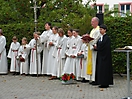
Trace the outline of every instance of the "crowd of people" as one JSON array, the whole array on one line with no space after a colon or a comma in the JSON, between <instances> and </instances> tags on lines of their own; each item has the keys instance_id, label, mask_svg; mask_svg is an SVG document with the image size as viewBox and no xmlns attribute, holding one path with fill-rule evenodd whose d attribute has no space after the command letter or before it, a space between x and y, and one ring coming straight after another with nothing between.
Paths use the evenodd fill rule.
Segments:
<instances>
[{"instance_id":1,"label":"crowd of people","mask_svg":"<svg viewBox=\"0 0 132 99\"><path fill-rule=\"evenodd\" d=\"M21 45L17 40L18 40L16 36L13 37L12 40L8 54L7 56L6 53L6 39L3 35L2 29L0 29L0 74L7 74L8 70L7 61L7 57L11 59L10 70L13 74L14 75L33 75L33 76L37 74L42 75L48 75L52 76L48 79L51 80L56 79L60 77L65 73L71 74L72 72L76 77L76 81L88 82L93 85L101 85L98 87L104 88L108 88L110 84L111 86L113 83L112 63L110 43L110 39L106 33L107 28L106 25L101 25L100 27L98 26L99 20L97 17L93 17L91 21L91 24L93 28L90 33L89 36L94 39L90 41L85 39L79 35L79 30L77 29L68 29L67 32L68 38L65 34L63 29L55 26L53 26L51 30L51 23L47 22L46 24L45 22L45 31L41 34L38 32L33 33L33 38L28 44L26 37L23 37L21 41ZM41 56L41 52L43 51L42 58ZM30 59L29 57L30 54Z\"/></svg>"}]
</instances>

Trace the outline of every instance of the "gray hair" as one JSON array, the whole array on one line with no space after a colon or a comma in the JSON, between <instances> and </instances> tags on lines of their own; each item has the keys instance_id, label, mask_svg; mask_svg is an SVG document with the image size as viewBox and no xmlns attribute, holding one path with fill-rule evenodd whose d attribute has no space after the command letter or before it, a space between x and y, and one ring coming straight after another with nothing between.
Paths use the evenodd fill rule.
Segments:
<instances>
[{"instance_id":1,"label":"gray hair","mask_svg":"<svg viewBox=\"0 0 132 99\"><path fill-rule=\"evenodd\" d=\"M97 17L93 17L93 19L95 19L99 24L99 18Z\"/></svg>"}]
</instances>

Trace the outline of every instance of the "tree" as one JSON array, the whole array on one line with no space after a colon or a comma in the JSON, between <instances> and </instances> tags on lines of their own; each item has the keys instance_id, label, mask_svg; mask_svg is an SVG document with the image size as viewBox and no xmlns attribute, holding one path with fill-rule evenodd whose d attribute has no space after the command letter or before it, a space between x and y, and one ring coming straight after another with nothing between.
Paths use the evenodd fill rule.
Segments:
<instances>
[{"instance_id":1,"label":"tree","mask_svg":"<svg viewBox=\"0 0 132 99\"><path fill-rule=\"evenodd\" d=\"M39 22L44 22L48 21L54 23L54 25L56 25L65 29L66 31L69 28L75 28L80 29L81 33L82 34L83 34L90 30L91 28L90 22L92 17L92 15L96 15L94 14L90 14L91 12L94 13L94 9L93 9L89 7L87 7L82 4L82 0L47 0L46 3L46 4L45 8L41 9L40 15Z\"/></svg>"},{"instance_id":2,"label":"tree","mask_svg":"<svg viewBox=\"0 0 132 99\"><path fill-rule=\"evenodd\" d=\"M30 9L31 4L30 3L28 0L1 0L0 3L0 20L1 24L17 23L20 23L29 21L33 19L33 13L32 9Z\"/></svg>"},{"instance_id":3,"label":"tree","mask_svg":"<svg viewBox=\"0 0 132 99\"><path fill-rule=\"evenodd\" d=\"M92 16L95 16L95 10L90 7L88 7L88 4L89 2L85 5L82 4L82 0L35 0L37 1L37 5L42 7L42 4L46 3L45 7L40 9L40 12L38 9L38 11L40 15L38 18L39 22L38 20L39 23L43 22L43 23L48 21L60 27L64 28L64 30L67 30L69 28L75 28L80 29L81 33L82 34L87 33L85 32L90 31L91 27L90 23ZM34 4L33 0L1 0L0 3L1 8L0 9L0 15L1 19L0 20L1 24L24 23L28 22L33 23L34 21L33 9L29 8L34 5ZM90 1L91 3L91 0Z\"/></svg>"}]
</instances>

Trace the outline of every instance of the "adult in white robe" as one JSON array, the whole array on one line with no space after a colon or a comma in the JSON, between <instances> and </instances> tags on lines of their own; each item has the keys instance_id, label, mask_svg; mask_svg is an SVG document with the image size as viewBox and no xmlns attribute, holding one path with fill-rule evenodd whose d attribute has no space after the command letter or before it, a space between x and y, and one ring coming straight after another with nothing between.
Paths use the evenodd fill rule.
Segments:
<instances>
[{"instance_id":1,"label":"adult in white robe","mask_svg":"<svg viewBox=\"0 0 132 99\"><path fill-rule=\"evenodd\" d=\"M87 79L92 81L92 83L90 83L94 85L95 81L96 66L96 63L97 51L95 51L93 45L95 45L96 44L98 39L99 39L101 35L99 29L98 22L99 24L99 19L97 17L93 17L95 18L92 18L91 23L93 27L92 31L90 33L90 37L94 38L94 40L90 41L88 45L88 50L87 65L87 74L91 76L89 77L91 78Z\"/></svg>"},{"instance_id":2,"label":"adult in white robe","mask_svg":"<svg viewBox=\"0 0 132 99\"><path fill-rule=\"evenodd\" d=\"M37 44L37 54L36 51L36 41L37 40L33 39L29 42L30 49L31 47L31 51L30 54L31 52L30 57L30 69L29 74L37 74L37 70L38 70L38 74L41 74L41 54L40 54L42 50L42 44L40 43L41 44ZM37 55L37 60L36 57L36 53ZM37 64L37 62L38 62L38 63ZM37 65L38 65L38 66L37 67Z\"/></svg>"},{"instance_id":3,"label":"adult in white robe","mask_svg":"<svg viewBox=\"0 0 132 99\"><path fill-rule=\"evenodd\" d=\"M58 78L61 77L65 62L66 57L65 53L67 41L67 38L64 34L64 32L62 28L61 27L58 31L59 36L58 39L57 44L54 50L53 56L55 57L55 65L56 69L54 70L55 74L57 71L57 76Z\"/></svg>"},{"instance_id":4,"label":"adult in white robe","mask_svg":"<svg viewBox=\"0 0 132 99\"><path fill-rule=\"evenodd\" d=\"M17 59L19 47L20 47L20 43L18 42L12 42L10 46L9 53L8 51L8 56L7 57L11 59L10 72L20 72L20 63L18 59Z\"/></svg>"},{"instance_id":5,"label":"adult in white robe","mask_svg":"<svg viewBox=\"0 0 132 99\"><path fill-rule=\"evenodd\" d=\"M18 52L18 57L20 57L20 56L26 60L24 62L20 62L20 74L28 74L29 72L29 67L28 56L30 51L30 47L27 43L26 45L21 45Z\"/></svg>"},{"instance_id":6,"label":"adult in white robe","mask_svg":"<svg viewBox=\"0 0 132 99\"><path fill-rule=\"evenodd\" d=\"M0 74L7 74L8 72L7 58L6 53L6 47L5 49L6 43L6 39L4 35L3 37L2 30L1 28L0 30Z\"/></svg>"},{"instance_id":7,"label":"adult in white robe","mask_svg":"<svg viewBox=\"0 0 132 99\"><path fill-rule=\"evenodd\" d=\"M50 23L46 23L45 26L46 31L43 32L40 36L38 40L38 44L41 43L43 43L43 55L42 66L42 70L41 74L47 74L47 68L48 64L47 66L48 59L49 54L48 56L49 53L49 49L47 47L47 42L50 36L53 34L51 29L49 28L51 28L51 24Z\"/></svg>"},{"instance_id":8,"label":"adult in white robe","mask_svg":"<svg viewBox=\"0 0 132 99\"><path fill-rule=\"evenodd\" d=\"M56 46L58 38L58 36L59 36L57 32L58 32L58 28L57 27L53 27L52 30L53 33L50 37L47 43L48 44L47 48L48 46L49 52L48 61L47 66L48 64L47 69L47 75L52 75L51 80L54 78L56 78L57 74L56 70L57 68L55 64L55 57L57 56L53 56L53 51Z\"/></svg>"}]
</instances>

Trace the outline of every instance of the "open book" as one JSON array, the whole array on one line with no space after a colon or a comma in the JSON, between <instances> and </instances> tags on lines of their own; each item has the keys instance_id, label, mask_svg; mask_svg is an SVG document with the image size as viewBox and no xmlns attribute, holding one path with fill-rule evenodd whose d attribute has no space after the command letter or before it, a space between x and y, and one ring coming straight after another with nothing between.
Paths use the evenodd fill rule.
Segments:
<instances>
[{"instance_id":1,"label":"open book","mask_svg":"<svg viewBox=\"0 0 132 99\"><path fill-rule=\"evenodd\" d=\"M91 35L86 34L84 35L83 35L81 39L82 39L87 42L92 41L90 40L94 40L95 39L89 36Z\"/></svg>"},{"instance_id":2,"label":"open book","mask_svg":"<svg viewBox=\"0 0 132 99\"><path fill-rule=\"evenodd\" d=\"M118 48L116 49L123 50L132 50L132 46L126 46L122 48Z\"/></svg>"}]
</instances>

